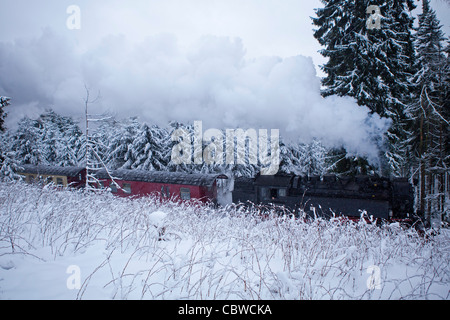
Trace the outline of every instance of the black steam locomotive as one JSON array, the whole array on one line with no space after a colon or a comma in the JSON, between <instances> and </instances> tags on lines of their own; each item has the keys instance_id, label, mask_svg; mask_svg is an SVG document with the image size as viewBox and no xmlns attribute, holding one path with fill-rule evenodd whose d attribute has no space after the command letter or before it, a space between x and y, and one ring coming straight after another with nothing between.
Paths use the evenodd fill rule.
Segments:
<instances>
[{"instance_id":1,"label":"black steam locomotive","mask_svg":"<svg viewBox=\"0 0 450 320\"><path fill-rule=\"evenodd\" d=\"M362 213L369 218L392 221L399 220L406 220L413 216L414 210L413 188L406 178L387 178L375 176L338 177L334 175L327 175L323 177L313 176L282 175L266 176L260 175L253 179L247 178L235 178L233 195L233 203L239 203L271 205L288 209L296 215L305 214L309 216L320 216L324 217L343 216L360 219Z\"/></svg>"}]
</instances>

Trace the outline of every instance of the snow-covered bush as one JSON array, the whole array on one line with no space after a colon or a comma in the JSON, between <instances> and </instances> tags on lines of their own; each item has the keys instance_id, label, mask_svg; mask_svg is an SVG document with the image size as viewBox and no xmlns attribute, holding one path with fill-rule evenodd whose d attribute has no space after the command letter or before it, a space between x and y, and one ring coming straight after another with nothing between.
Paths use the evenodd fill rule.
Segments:
<instances>
[{"instance_id":1,"label":"snow-covered bush","mask_svg":"<svg viewBox=\"0 0 450 320\"><path fill-rule=\"evenodd\" d=\"M156 198L129 199L116 197L104 192L94 193L72 190L57 191L51 187L38 187L15 182L0 184L0 298L79 299L418 299L448 299L450 278L449 262L450 234L445 228L432 237L423 238L412 229L405 229L396 224L379 227L362 222L352 223L339 220L316 220L307 222L276 214L262 215L258 207L248 209L237 205L214 209L195 203L162 203ZM78 275L79 285L68 285L68 279ZM80 274L66 273L75 265Z\"/></svg>"}]
</instances>

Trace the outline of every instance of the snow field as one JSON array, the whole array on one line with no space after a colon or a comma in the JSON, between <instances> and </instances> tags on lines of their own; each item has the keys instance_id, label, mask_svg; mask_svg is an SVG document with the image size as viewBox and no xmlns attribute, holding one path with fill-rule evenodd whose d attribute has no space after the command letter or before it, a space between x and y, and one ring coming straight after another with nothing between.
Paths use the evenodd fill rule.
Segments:
<instances>
[{"instance_id":1,"label":"snow field","mask_svg":"<svg viewBox=\"0 0 450 320\"><path fill-rule=\"evenodd\" d=\"M154 198L130 199L117 198L107 193L87 193L80 191L57 190L51 187L38 187L19 183L0 183L0 299L310 299L449 299L450 280L449 259L450 230L442 229L437 235L427 238L419 237L413 229L403 229L397 224L381 227L361 223L346 223L336 220L328 221L320 219L307 222L274 215L262 218L258 208L248 209L232 206L215 210L198 204L161 203Z\"/></svg>"}]
</instances>

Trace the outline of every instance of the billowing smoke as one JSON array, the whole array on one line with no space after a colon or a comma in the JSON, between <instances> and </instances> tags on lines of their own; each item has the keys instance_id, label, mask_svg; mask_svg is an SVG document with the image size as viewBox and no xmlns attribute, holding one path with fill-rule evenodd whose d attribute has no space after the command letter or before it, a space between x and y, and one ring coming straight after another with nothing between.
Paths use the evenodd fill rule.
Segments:
<instances>
[{"instance_id":1,"label":"billowing smoke","mask_svg":"<svg viewBox=\"0 0 450 320\"><path fill-rule=\"evenodd\" d=\"M9 126L25 115L35 116L49 106L59 113L82 118L85 83L91 90L92 96L101 91L101 99L91 107L98 113L108 110L120 116L138 116L143 121L165 125L170 121L191 122L201 120L205 128L280 129L281 137L306 142L318 137L327 146L343 146L350 152L375 159L377 154L376 140L380 140L389 123L375 115L369 116L368 108L359 106L351 98L331 97L324 99L320 94L320 82L311 58L300 56L286 58L272 57L262 57L255 59L246 59L245 46L239 38L233 39L225 37L205 36L189 46L181 46L174 35L166 34L150 37L141 43L130 43L125 36L109 36L95 46L83 51L70 41L46 29L39 38L18 40L14 42L0 43L0 93L13 98L14 107L9 110Z\"/></svg>"}]
</instances>

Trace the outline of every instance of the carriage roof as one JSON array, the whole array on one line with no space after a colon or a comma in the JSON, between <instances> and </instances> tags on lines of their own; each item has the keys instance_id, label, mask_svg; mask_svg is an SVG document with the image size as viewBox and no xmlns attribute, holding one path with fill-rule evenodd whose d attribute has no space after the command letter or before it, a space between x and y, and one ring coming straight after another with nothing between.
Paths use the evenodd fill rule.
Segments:
<instances>
[{"instance_id":1,"label":"carriage roof","mask_svg":"<svg viewBox=\"0 0 450 320\"><path fill-rule=\"evenodd\" d=\"M145 170L131 170L125 169L111 170L101 169L94 174L99 179L110 179L111 177L118 180L148 182L153 183L175 184L201 186L212 186L217 179L228 179L227 175L219 174L207 174L193 173L191 174L179 172L143 171Z\"/></svg>"},{"instance_id":2,"label":"carriage roof","mask_svg":"<svg viewBox=\"0 0 450 320\"><path fill-rule=\"evenodd\" d=\"M52 166L38 165L20 165L19 172L22 173L34 174L43 175L65 176L72 177L76 177L86 168L73 166L65 167Z\"/></svg>"}]
</instances>

